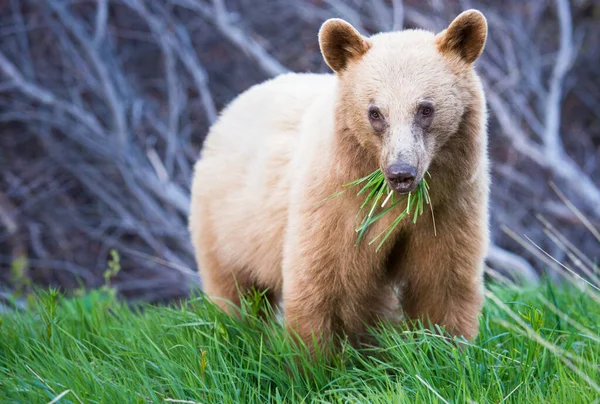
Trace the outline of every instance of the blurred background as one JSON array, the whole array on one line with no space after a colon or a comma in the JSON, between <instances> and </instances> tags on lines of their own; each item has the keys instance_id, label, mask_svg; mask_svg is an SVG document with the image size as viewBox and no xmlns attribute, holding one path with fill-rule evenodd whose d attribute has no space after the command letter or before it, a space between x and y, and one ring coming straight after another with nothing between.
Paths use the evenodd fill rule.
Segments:
<instances>
[{"instance_id":1,"label":"blurred background","mask_svg":"<svg viewBox=\"0 0 600 404\"><path fill-rule=\"evenodd\" d=\"M556 264L548 255L580 273L598 269L600 210L600 1L584 0L481 1L323 0L0 0L0 297L25 292L35 284L60 286L65 289L102 286L111 249L118 251L120 271L111 282L124 298L163 301L185 296L198 281L186 224L192 169L210 125L224 106L248 87L287 71L328 73L318 49L317 33L321 23L330 16L344 18L365 34L416 27L439 32L464 9L477 8L486 15L490 29L486 50L476 64L487 91L493 181L491 203L493 244L487 262L492 276L521 277L534 284Z\"/></svg>"}]
</instances>

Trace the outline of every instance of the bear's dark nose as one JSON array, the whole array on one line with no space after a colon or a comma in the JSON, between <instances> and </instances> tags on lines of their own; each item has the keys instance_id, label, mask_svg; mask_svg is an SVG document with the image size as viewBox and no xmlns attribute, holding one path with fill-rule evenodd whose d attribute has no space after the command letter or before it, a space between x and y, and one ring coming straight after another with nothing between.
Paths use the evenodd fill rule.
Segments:
<instances>
[{"instance_id":1,"label":"bear's dark nose","mask_svg":"<svg viewBox=\"0 0 600 404\"><path fill-rule=\"evenodd\" d=\"M393 163L386 170L386 174L390 187L394 190L400 193L408 193L415 189L416 169L413 165L401 163Z\"/></svg>"}]
</instances>

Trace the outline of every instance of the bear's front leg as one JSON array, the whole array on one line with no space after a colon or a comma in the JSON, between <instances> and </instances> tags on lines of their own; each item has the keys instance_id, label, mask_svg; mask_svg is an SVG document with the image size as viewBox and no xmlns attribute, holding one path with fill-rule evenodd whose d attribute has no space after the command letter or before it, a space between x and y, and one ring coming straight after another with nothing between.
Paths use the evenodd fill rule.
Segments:
<instances>
[{"instance_id":1,"label":"bear's front leg","mask_svg":"<svg viewBox=\"0 0 600 404\"><path fill-rule=\"evenodd\" d=\"M321 266L321 273L313 277L309 276L297 277L284 281L284 302L285 320L287 328L301 339L310 350L314 349L313 338L326 353L331 345L336 346L339 337L347 336L352 344L365 343L370 341L366 333L366 327L381 319L397 319L399 303L390 285L382 284L378 287L352 285L353 281L345 282L332 274L325 275Z\"/></svg>"},{"instance_id":2,"label":"bear's front leg","mask_svg":"<svg viewBox=\"0 0 600 404\"><path fill-rule=\"evenodd\" d=\"M420 320L426 325L430 323L443 326L452 335L475 339L479 326L478 319L483 303L483 270L488 241L487 221L480 218L472 217L457 221L457 216L446 218L440 218L436 217L437 235L434 235L433 226L423 221L416 226L407 241L399 275L404 285L402 295L402 304L404 312L409 319Z\"/></svg>"},{"instance_id":3,"label":"bear's front leg","mask_svg":"<svg viewBox=\"0 0 600 404\"><path fill-rule=\"evenodd\" d=\"M381 255L377 254L374 247L367 245L355 246L355 233L352 228L353 222L344 217L340 217L338 222L332 222L333 215L329 214L322 209L292 221L292 225L287 234L284 251L283 272L283 301L286 326L306 344L308 348L313 349L313 337L327 353L331 342L335 344L340 336L348 336L351 343L366 342L366 325L373 325L379 318L397 315L399 304L392 288L392 281L383 269L384 263ZM341 231L344 226L348 227L348 231Z\"/></svg>"}]
</instances>

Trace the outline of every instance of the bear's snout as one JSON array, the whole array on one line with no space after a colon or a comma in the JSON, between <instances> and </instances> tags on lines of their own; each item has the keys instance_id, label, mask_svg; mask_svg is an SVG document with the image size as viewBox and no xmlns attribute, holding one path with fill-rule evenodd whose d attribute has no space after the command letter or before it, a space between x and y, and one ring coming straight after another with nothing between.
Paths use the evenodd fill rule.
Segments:
<instances>
[{"instance_id":1,"label":"bear's snout","mask_svg":"<svg viewBox=\"0 0 600 404\"><path fill-rule=\"evenodd\" d=\"M417 172L415 167L409 164L401 163L394 163L387 167L385 174L389 184L392 189L397 192L403 194L409 193L415 189L417 184L416 179Z\"/></svg>"}]
</instances>

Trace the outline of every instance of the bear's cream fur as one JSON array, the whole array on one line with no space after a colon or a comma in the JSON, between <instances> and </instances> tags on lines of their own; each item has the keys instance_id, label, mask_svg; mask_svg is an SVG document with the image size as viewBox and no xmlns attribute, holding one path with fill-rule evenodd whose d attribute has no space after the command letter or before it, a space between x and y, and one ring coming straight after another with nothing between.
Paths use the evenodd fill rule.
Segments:
<instances>
[{"instance_id":1,"label":"bear's cream fur","mask_svg":"<svg viewBox=\"0 0 600 404\"><path fill-rule=\"evenodd\" d=\"M488 243L488 205L489 183L485 103L482 87L472 65L484 48L488 27L482 14L472 9L459 15L450 26L437 35L416 29L363 37L345 21L334 19L326 21L318 35L322 53L335 75L287 74L255 86L236 98L212 127L195 168L190 223L192 239L205 292L228 312L250 288L265 290L272 304L283 302L286 325L305 341L311 341L313 332L320 342L342 334L356 337L381 317L396 318L399 305L395 291L400 288L401 306L407 317L444 326L451 334L474 338L478 329L478 317L482 304L482 269ZM417 170L417 181L428 171L434 219L427 206L416 224L406 218L379 251L367 242L382 231L405 206L400 205L373 225L360 244L356 245L357 213L364 198L351 189L336 198L327 198L342 189L343 184L396 162L411 163ZM419 115L424 100L436 107L432 118ZM375 105L380 113L381 123L373 125L368 111Z\"/></svg>"}]
</instances>

